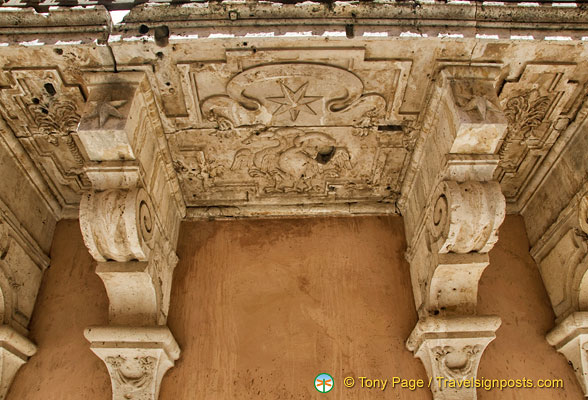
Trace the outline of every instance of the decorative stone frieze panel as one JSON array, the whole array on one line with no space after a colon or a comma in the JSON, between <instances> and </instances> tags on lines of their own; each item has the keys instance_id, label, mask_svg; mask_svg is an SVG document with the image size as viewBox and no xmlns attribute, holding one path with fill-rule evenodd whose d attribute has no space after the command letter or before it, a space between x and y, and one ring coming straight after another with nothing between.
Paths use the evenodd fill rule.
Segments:
<instances>
[{"instance_id":1,"label":"decorative stone frieze panel","mask_svg":"<svg viewBox=\"0 0 588 400\"><path fill-rule=\"evenodd\" d=\"M409 135L405 124L411 116L404 115L400 109L411 62L403 60L367 60L364 49L308 49L294 50L286 49L226 50L226 60L215 62L179 64L184 93L188 98L187 116L174 118L175 124L187 128L170 136L170 145L175 158L174 165L181 181L187 205L196 207L225 206L227 211L258 205L281 205L294 209L293 205L359 202L370 203L393 203L399 193L401 175L409 156Z\"/></svg>"},{"instance_id":2,"label":"decorative stone frieze panel","mask_svg":"<svg viewBox=\"0 0 588 400\"><path fill-rule=\"evenodd\" d=\"M89 184L83 173L84 156L79 147L76 133L85 97L85 93L80 85L65 81L61 70L56 68L20 68L6 71L0 80L0 114L14 133L23 147L31 154L36 165L51 182L52 186L56 188L62 205L77 204L79 192L88 188Z\"/></svg>"},{"instance_id":3,"label":"decorative stone frieze panel","mask_svg":"<svg viewBox=\"0 0 588 400\"><path fill-rule=\"evenodd\" d=\"M494 177L500 181L504 193L513 205L518 202L520 207L527 199L530 191L521 196L533 172L540 164L553 146L576 116L580 108L582 99L586 94L586 87L580 82L585 79L582 74L578 75L578 65L574 63L550 63L546 64L532 63L525 66L517 80L505 83L500 95L500 104L508 121L508 130L499 148L500 164Z\"/></svg>"}]
</instances>

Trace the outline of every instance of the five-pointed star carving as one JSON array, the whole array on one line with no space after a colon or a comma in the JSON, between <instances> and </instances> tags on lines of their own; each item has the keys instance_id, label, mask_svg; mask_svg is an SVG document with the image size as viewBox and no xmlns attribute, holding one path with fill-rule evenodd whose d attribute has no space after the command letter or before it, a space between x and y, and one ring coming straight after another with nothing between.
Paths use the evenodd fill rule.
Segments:
<instances>
[{"instance_id":1,"label":"five-pointed star carving","mask_svg":"<svg viewBox=\"0 0 588 400\"><path fill-rule=\"evenodd\" d=\"M285 112L289 112L292 121L295 121L301 111L306 111L316 116L316 112L308 105L322 98L322 96L305 96L309 81L305 83L295 91L286 86L283 82L280 82L280 86L284 97L269 97L266 99L280 105L273 114L275 115L280 114Z\"/></svg>"},{"instance_id":2,"label":"five-pointed star carving","mask_svg":"<svg viewBox=\"0 0 588 400\"><path fill-rule=\"evenodd\" d=\"M487 120L486 119L487 111L501 112L501 110L497 107L488 99L482 96L474 95L469 101L463 108L466 111L470 111L477 110L480 114L483 121Z\"/></svg>"},{"instance_id":3,"label":"five-pointed star carving","mask_svg":"<svg viewBox=\"0 0 588 400\"><path fill-rule=\"evenodd\" d=\"M119 112L117 108L121 107L122 105L126 104L127 100L121 100L117 101L100 101L96 102L96 107L93 112L86 117L90 118L99 117L99 127L102 128L109 118L112 117L120 119L124 119L124 116Z\"/></svg>"}]
</instances>

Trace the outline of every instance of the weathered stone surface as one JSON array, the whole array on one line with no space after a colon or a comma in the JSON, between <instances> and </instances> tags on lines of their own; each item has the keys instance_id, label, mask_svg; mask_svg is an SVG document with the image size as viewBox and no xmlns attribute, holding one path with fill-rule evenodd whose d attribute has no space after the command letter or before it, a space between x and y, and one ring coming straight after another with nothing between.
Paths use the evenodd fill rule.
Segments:
<instances>
[{"instance_id":1,"label":"weathered stone surface","mask_svg":"<svg viewBox=\"0 0 588 400\"><path fill-rule=\"evenodd\" d=\"M239 3L144 6L135 8L117 25L101 5L90 10L57 7L44 16L30 10L0 7L0 171L11 171L0 194L0 216L10 227L0 226L0 256L3 323L25 335L56 219L79 216L83 235L110 298L110 326L101 328L113 346L96 352L104 359L113 378L113 397L131 395L122 388L137 378L139 398L156 399L160 378L178 355L140 351L137 344L116 355L117 330L166 329L172 274L177 261L175 250L181 219L399 213L404 217L415 306L420 319L407 346L424 362L430 376L443 372L445 360L435 367L433 360L466 359L464 366L448 360L463 376L474 377L483 349L492 340L499 318L476 316L477 287L506 212L524 214L535 256L560 325L588 307L584 277L586 270L586 121L588 77L583 36L588 37L585 8L539 7L456 4L415 4L380 4L288 5ZM435 398L475 399L475 390L442 391L434 389ZM165 367L155 375L153 365L161 356ZM125 0L106 3L109 8L125 7ZM24 5L17 0L8 0L7 5ZM424 332L439 334L433 341ZM432 321L443 321L438 330Z\"/></svg>"},{"instance_id":2,"label":"weathered stone surface","mask_svg":"<svg viewBox=\"0 0 588 400\"><path fill-rule=\"evenodd\" d=\"M331 10L323 5L208 4L182 7L137 7L117 26L108 26L108 13L99 7L91 12L58 7L41 20L32 11L3 9L0 15L6 20L0 36L8 45L1 48L0 100L2 117L48 182L45 190L57 199L59 209L67 216L75 216L81 195L93 185L86 166L90 160L134 160L132 125L146 122L146 115L135 116L135 108L148 101L150 118L157 114L171 153L165 167L178 177L184 203L191 218L317 214L398 213L395 203L408 201L419 178L413 171L421 156L438 157L415 144L434 133L438 115L443 114L455 124L453 147L437 154L496 154L497 164L493 178L500 182L510 212L522 211L547 171L545 166L566 143L578 135L573 128L585 117L580 113L587 77L581 59L582 17L586 11L571 8L470 5L338 4ZM444 111L437 97L436 82L446 82L446 96L458 106ZM148 77L142 85L150 87L148 99L135 96L137 70ZM550 23L558 21L561 36L569 35L571 41L548 41ZM353 32L342 38L348 24L328 17L353 15ZM99 70L126 73L101 82ZM18 46L36 36L45 46ZM443 37L454 30L465 37L458 42ZM164 15L166 23L157 26L149 22ZM535 40L512 40L510 35L531 37ZM454 29L435 21L452 20ZM71 28L62 28L65 21L72 21ZM13 22L22 21L20 31ZM208 27L214 18L216 29Z\"/></svg>"},{"instance_id":3,"label":"weathered stone surface","mask_svg":"<svg viewBox=\"0 0 588 400\"><path fill-rule=\"evenodd\" d=\"M130 327L90 327L84 333L91 345L91 350L104 361L109 372L113 391L112 399L157 400L162 377L180 356L180 350L173 336L167 327L152 327L148 328Z\"/></svg>"}]
</instances>

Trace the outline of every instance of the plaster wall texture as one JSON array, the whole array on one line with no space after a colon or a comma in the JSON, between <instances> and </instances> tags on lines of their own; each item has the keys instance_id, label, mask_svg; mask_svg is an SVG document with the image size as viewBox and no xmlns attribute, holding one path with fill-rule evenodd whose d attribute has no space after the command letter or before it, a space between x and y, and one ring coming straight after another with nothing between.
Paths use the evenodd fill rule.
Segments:
<instances>
[{"instance_id":1,"label":"plaster wall texture","mask_svg":"<svg viewBox=\"0 0 588 400\"><path fill-rule=\"evenodd\" d=\"M421 363L403 346L417 320L411 289L408 265L402 256L406 248L402 217L364 217L200 222L183 223L178 248L179 263L175 271L168 324L183 351L181 357L163 379L160 400L205 399L431 399L430 391L344 389L341 380L345 375L387 378L394 376L428 379ZM110 380L103 362L91 352L82 332L87 326L107 324L108 300L102 283L94 272L95 264L82 242L78 221L63 221L58 224L51 252L52 263L44 278L31 325L31 337L39 346L39 352L18 372L7 400L66 400L71 399L104 400L111 399ZM565 390L534 389L478 392L478 399L583 399L578 383L564 358L548 345L543 336L553 325L553 314L536 266L529 254L523 219L508 216L500 231L500 239L490 254L491 263L479 283L479 314L497 314L504 320L495 340L486 348L477 377L494 378L564 379ZM320 371L334 375L336 388L327 396L314 391L312 381Z\"/></svg>"}]
</instances>

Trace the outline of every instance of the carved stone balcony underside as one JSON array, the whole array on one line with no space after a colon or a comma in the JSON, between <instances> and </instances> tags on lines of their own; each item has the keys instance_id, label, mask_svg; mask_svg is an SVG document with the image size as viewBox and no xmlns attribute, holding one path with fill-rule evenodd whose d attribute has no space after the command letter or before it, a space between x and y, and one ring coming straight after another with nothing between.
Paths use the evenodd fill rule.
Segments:
<instances>
[{"instance_id":1,"label":"carved stone balcony underside","mask_svg":"<svg viewBox=\"0 0 588 400\"><path fill-rule=\"evenodd\" d=\"M46 15L0 6L0 131L3 145L21 170L23 188L34 189L37 219L50 228L33 229L22 211L16 219L8 212L0 214L0 276L2 328L14 330L17 344L3 347L0 396L18 365L35 351L24 338L47 257L54 222L62 217L79 218L84 239L109 296L109 325L86 331L93 350L106 364L112 380L114 398L156 399L162 376L179 356L179 349L166 325L179 226L181 219L326 215L400 214L404 217L414 298L420 319L406 346L422 360L430 377L474 378L481 355L500 325L499 317L476 315L478 283L506 212L533 214L537 194L564 152L586 132L588 82L583 37L588 35L585 10L465 5L348 4L279 6L247 2L135 8L116 26L105 9L55 9ZM585 365L583 313L588 305L586 282L586 191L562 191L571 198L567 211L551 210L554 225L531 216L544 231L533 231L534 255L540 268L560 325L548 339L576 365ZM434 399L476 399L475 390L447 390L434 386ZM569 41L551 41L554 23ZM576 220L572 211L579 203L585 219ZM562 259L568 272L564 280L557 277ZM579 162L571 161L568 170L584 170ZM1 225L4 219L11 223L7 235ZM33 232L43 231L32 239L21 224ZM114 9L128 1L107 2ZM557 331L573 332L563 339Z\"/></svg>"},{"instance_id":2,"label":"carved stone balcony underside","mask_svg":"<svg viewBox=\"0 0 588 400\"><path fill-rule=\"evenodd\" d=\"M451 88L462 117L484 119L500 110L507 126L504 136L476 128L456 142L463 151L492 135L498 142L484 144L495 148L499 161L492 178L500 183L510 213L520 211L557 155L549 155L555 144L558 152L576 132L587 88L584 67L578 63L583 48L544 40L511 40L510 34L541 39L547 35L550 22L571 28L557 33L575 39L588 35L582 19L586 10L540 7L456 5L422 5L409 8L422 23L416 30L403 15L406 5L337 5L333 11L322 5L231 5L186 7L135 7L120 25L110 26L110 15L100 7L91 10L57 9L42 17L27 10L6 9L0 15L0 42L0 57L7 67L0 70L0 114L22 149L47 179L47 188L64 216L76 216L81 195L92 186L88 162L94 159L93 146L103 139L115 143L121 139L114 128L130 110L125 81L100 98L88 98L94 71L145 72L149 106L135 123L147 123L148 117L161 119L161 142L171 150L164 167L177 178L177 193L191 218L301 215L382 214L399 213L396 202L405 202L420 156L419 141L432 134L435 116L445 112L437 107L435 84L447 69L461 81ZM491 101L476 94L479 89L464 82L473 77L456 70L479 66L495 96ZM83 114L94 116L100 136L78 135L77 127ZM443 35L452 34L443 19L460 14L455 30L465 36L457 47ZM110 159L130 158L129 148L116 148ZM311 36L291 38L302 26L307 26ZM26 47L18 44L36 39L49 45ZM345 15L353 19L353 29L345 35ZM508 25L508 36L496 26L494 19ZM2 28L18 17L21 28ZM494 40L477 40L476 35L498 35ZM167 26L152 24L164 14ZM543 22L528 24L539 11ZM274 18L297 25L276 25ZM373 26L374 15L378 15L378 27ZM214 32L208 27L213 18Z\"/></svg>"}]
</instances>

